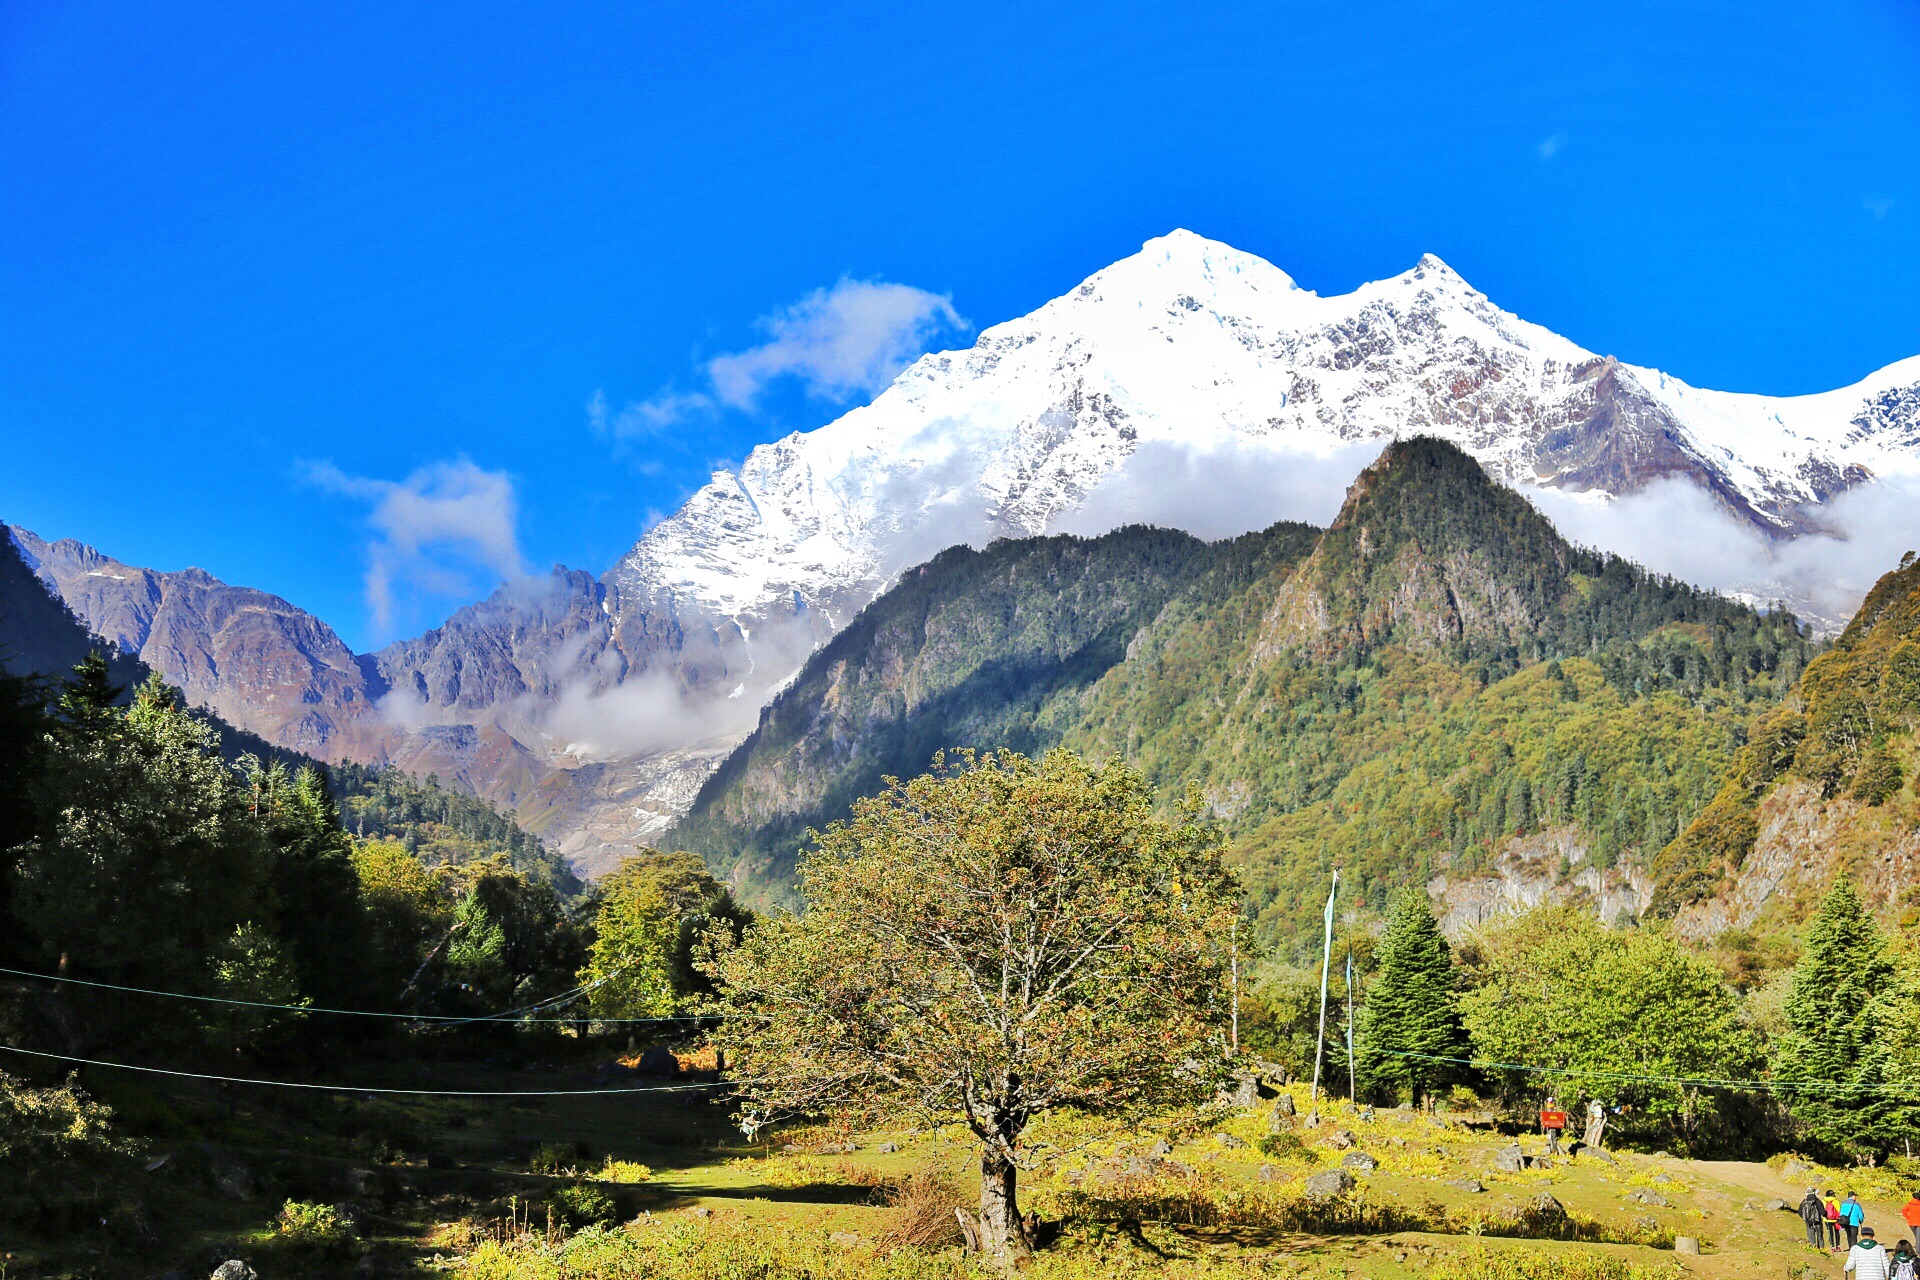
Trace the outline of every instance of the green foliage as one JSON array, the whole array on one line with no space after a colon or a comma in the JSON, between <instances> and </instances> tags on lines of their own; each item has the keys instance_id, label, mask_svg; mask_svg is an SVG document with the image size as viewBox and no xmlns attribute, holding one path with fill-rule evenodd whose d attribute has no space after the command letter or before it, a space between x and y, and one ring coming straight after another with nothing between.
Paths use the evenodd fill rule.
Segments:
<instances>
[{"instance_id":1,"label":"green foliage","mask_svg":"<svg viewBox=\"0 0 1920 1280\"><path fill-rule=\"evenodd\" d=\"M1427 1059L1469 1057L1469 1048L1457 1005L1457 983L1449 946L1441 934L1423 888L1411 887L1396 894L1383 941L1374 954L1376 968L1356 1028L1355 1056L1363 1094L1397 1101L1431 1097L1465 1073L1460 1065Z\"/></svg>"},{"instance_id":2,"label":"green foliage","mask_svg":"<svg viewBox=\"0 0 1920 1280\"><path fill-rule=\"evenodd\" d=\"M1854 1154L1894 1151L1920 1122L1920 1105L1894 1087L1912 1082L1896 1054L1896 1031L1920 994L1896 969L1885 940L1853 885L1843 879L1830 891L1808 928L1785 1008L1788 1029L1777 1045L1773 1067L1782 1080L1820 1082L1789 1095L1790 1112L1810 1139L1831 1151Z\"/></svg>"},{"instance_id":3,"label":"green foliage","mask_svg":"<svg viewBox=\"0 0 1920 1280\"><path fill-rule=\"evenodd\" d=\"M1498 927L1477 942L1469 971L1473 985L1460 1004L1477 1056L1497 1062L1549 1068L1546 1076L1489 1067L1509 1099L1556 1090L1563 1101L1588 1096L1633 1107L1636 1123L1658 1125L1689 1147L1711 1141L1726 1118L1726 1095L1653 1077L1744 1078L1755 1074L1761 1062L1752 1033L1741 1023L1735 999L1710 961L1682 949L1670 936L1645 930L1611 931L1589 914L1558 907L1538 909Z\"/></svg>"},{"instance_id":4,"label":"green foliage","mask_svg":"<svg viewBox=\"0 0 1920 1280\"><path fill-rule=\"evenodd\" d=\"M1237 892L1219 864L1219 835L1189 812L1175 823L1159 818L1140 775L1117 761L1095 770L1063 750L1035 762L1014 754L971 756L858 803L851 821L828 828L802 866L806 914L762 920L712 962L727 1020L723 1039L750 1130L781 1115L822 1114L855 1123L899 1116L930 1124L963 1119L983 1145L982 1216L991 1254L1022 1252L1013 1189L1024 1132L1035 1117L1059 1107L1114 1113L1204 1096L1219 1073L1186 1062L1222 1062L1227 947Z\"/></svg>"},{"instance_id":5,"label":"green foliage","mask_svg":"<svg viewBox=\"0 0 1920 1280\"><path fill-rule=\"evenodd\" d=\"M128 1155L135 1149L117 1136L114 1130L111 1109L87 1096L72 1075L60 1087L36 1088L0 1070L0 1181L22 1177L32 1168L57 1161L69 1161L89 1156L107 1157Z\"/></svg>"},{"instance_id":6,"label":"green foliage","mask_svg":"<svg viewBox=\"0 0 1920 1280\"><path fill-rule=\"evenodd\" d=\"M590 1182L576 1182L557 1188L548 1196L556 1217L570 1227L578 1228L614 1220L617 1216L617 1208L612 1198L606 1191Z\"/></svg>"},{"instance_id":7,"label":"green foliage","mask_svg":"<svg viewBox=\"0 0 1920 1280\"><path fill-rule=\"evenodd\" d=\"M578 981L592 985L588 1006L595 1015L608 1018L668 1017L680 1012L690 999L712 989L693 964L695 944L706 931L717 926L736 938L747 917L698 856L686 853L650 853L623 861L620 868L599 883L590 910L594 938Z\"/></svg>"},{"instance_id":8,"label":"green foliage","mask_svg":"<svg viewBox=\"0 0 1920 1280\"><path fill-rule=\"evenodd\" d=\"M549 880L527 876L508 867L503 859L475 867L453 912L451 936L445 950L445 977L441 991L444 1007L464 1012L493 1013L530 1004L575 985L574 975L586 958L582 935Z\"/></svg>"},{"instance_id":9,"label":"green foliage","mask_svg":"<svg viewBox=\"0 0 1920 1280\"><path fill-rule=\"evenodd\" d=\"M584 888L561 857L546 850L538 838L479 798L443 785L435 774L421 781L395 768L376 768L343 761L332 768L332 789L342 807L344 828L362 841L396 841L427 864L460 866L504 856L511 867L527 875L550 879L564 899L578 895Z\"/></svg>"},{"instance_id":10,"label":"green foliage","mask_svg":"<svg viewBox=\"0 0 1920 1280\"><path fill-rule=\"evenodd\" d=\"M334 1206L288 1199L274 1219L274 1230L277 1238L292 1249L317 1253L337 1254L346 1250L358 1236L351 1225Z\"/></svg>"}]
</instances>

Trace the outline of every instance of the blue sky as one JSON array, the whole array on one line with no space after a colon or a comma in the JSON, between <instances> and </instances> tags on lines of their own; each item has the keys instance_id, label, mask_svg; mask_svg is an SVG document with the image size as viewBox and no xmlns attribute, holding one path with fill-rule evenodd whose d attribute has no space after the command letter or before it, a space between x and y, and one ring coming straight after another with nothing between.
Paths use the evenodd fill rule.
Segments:
<instances>
[{"instance_id":1,"label":"blue sky","mask_svg":"<svg viewBox=\"0 0 1920 1280\"><path fill-rule=\"evenodd\" d=\"M606 568L660 512L755 443L830 420L872 385L865 365L808 380L784 353L838 307L895 316L898 341L965 342L955 318L983 326L1029 310L1150 237L1181 225L1269 258L1310 288L1337 293L1437 252L1502 305L1593 348L1709 386L1781 393L1826 389L1920 350L1920 10L1909 3L1584 5L1471 3L799 5L108 5L10 0L0 23L0 517L158 569L196 564L319 612L358 648L422 629L517 565ZM623 408L698 395L708 403L652 432ZM736 383L720 395L712 361L745 352ZM893 283L895 291L833 292L839 281Z\"/></svg>"}]
</instances>

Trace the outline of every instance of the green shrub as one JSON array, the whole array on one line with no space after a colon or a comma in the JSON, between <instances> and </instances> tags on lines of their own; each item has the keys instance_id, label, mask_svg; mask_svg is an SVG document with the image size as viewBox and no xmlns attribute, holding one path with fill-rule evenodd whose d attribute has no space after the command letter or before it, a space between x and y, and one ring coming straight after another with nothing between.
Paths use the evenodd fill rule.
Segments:
<instances>
[{"instance_id":1,"label":"green shrub","mask_svg":"<svg viewBox=\"0 0 1920 1280\"><path fill-rule=\"evenodd\" d=\"M647 1166L638 1162L617 1160L609 1156L601 1166L590 1175L596 1181L620 1184L635 1184L647 1182L652 1176L652 1170Z\"/></svg>"},{"instance_id":2,"label":"green shrub","mask_svg":"<svg viewBox=\"0 0 1920 1280\"><path fill-rule=\"evenodd\" d=\"M1437 1262L1428 1273L1432 1280L1677 1280L1679 1269L1673 1264L1641 1266L1618 1257L1586 1251L1551 1254L1529 1250L1490 1250L1482 1248L1463 1255L1445 1257Z\"/></svg>"},{"instance_id":3,"label":"green shrub","mask_svg":"<svg viewBox=\"0 0 1920 1280\"><path fill-rule=\"evenodd\" d=\"M556 1217L571 1227L577 1228L612 1221L617 1215L617 1208L611 1196L599 1187L587 1182L567 1184L557 1189L548 1197Z\"/></svg>"},{"instance_id":4,"label":"green shrub","mask_svg":"<svg viewBox=\"0 0 1920 1280\"><path fill-rule=\"evenodd\" d=\"M1899 761L1884 748L1877 748L1871 752L1857 779L1852 792L1853 798L1871 806L1879 805L1899 790L1902 784L1902 772Z\"/></svg>"},{"instance_id":5,"label":"green shrub","mask_svg":"<svg viewBox=\"0 0 1920 1280\"><path fill-rule=\"evenodd\" d=\"M1289 1132L1265 1134L1256 1141L1255 1148L1263 1155L1275 1159L1314 1163L1316 1158L1313 1152L1296 1134Z\"/></svg>"},{"instance_id":6,"label":"green shrub","mask_svg":"<svg viewBox=\"0 0 1920 1280\"><path fill-rule=\"evenodd\" d=\"M285 1203L274 1221L275 1234L280 1241L293 1248L318 1252L336 1252L344 1249L353 1242L357 1234L351 1225L334 1206L291 1200Z\"/></svg>"},{"instance_id":7,"label":"green shrub","mask_svg":"<svg viewBox=\"0 0 1920 1280\"><path fill-rule=\"evenodd\" d=\"M550 1175L565 1173L576 1166L576 1150L572 1144L549 1143L538 1146L529 1160L529 1168L532 1173Z\"/></svg>"}]
</instances>

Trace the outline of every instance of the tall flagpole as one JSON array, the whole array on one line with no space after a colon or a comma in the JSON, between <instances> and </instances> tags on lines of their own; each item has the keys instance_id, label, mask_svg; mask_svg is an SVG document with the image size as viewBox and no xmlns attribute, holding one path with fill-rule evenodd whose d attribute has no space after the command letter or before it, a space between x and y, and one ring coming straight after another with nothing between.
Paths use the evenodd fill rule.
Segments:
<instances>
[{"instance_id":1,"label":"tall flagpole","mask_svg":"<svg viewBox=\"0 0 1920 1280\"><path fill-rule=\"evenodd\" d=\"M1349 1064L1349 1094L1350 1104L1357 1106L1357 1091L1355 1077L1354 1047L1353 998L1353 963L1350 944L1345 965L1347 1014L1346 1035L1346 1045Z\"/></svg>"},{"instance_id":2,"label":"tall flagpole","mask_svg":"<svg viewBox=\"0 0 1920 1280\"><path fill-rule=\"evenodd\" d=\"M1329 895L1324 911L1324 937L1322 979L1320 993L1319 1029L1316 1044L1316 1053L1311 1100L1317 1103L1324 1048L1328 979L1330 960L1334 905L1338 884L1338 871L1335 867Z\"/></svg>"}]
</instances>

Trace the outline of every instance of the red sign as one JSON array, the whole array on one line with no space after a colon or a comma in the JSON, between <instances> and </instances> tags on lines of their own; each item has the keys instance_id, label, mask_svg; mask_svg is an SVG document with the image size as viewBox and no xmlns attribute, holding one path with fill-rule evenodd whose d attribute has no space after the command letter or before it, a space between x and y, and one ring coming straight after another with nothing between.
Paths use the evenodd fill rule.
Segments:
<instances>
[{"instance_id":1,"label":"red sign","mask_svg":"<svg viewBox=\"0 0 1920 1280\"><path fill-rule=\"evenodd\" d=\"M1542 1128L1564 1129L1567 1124L1567 1112L1556 1110L1543 1110L1540 1114L1540 1120Z\"/></svg>"}]
</instances>

